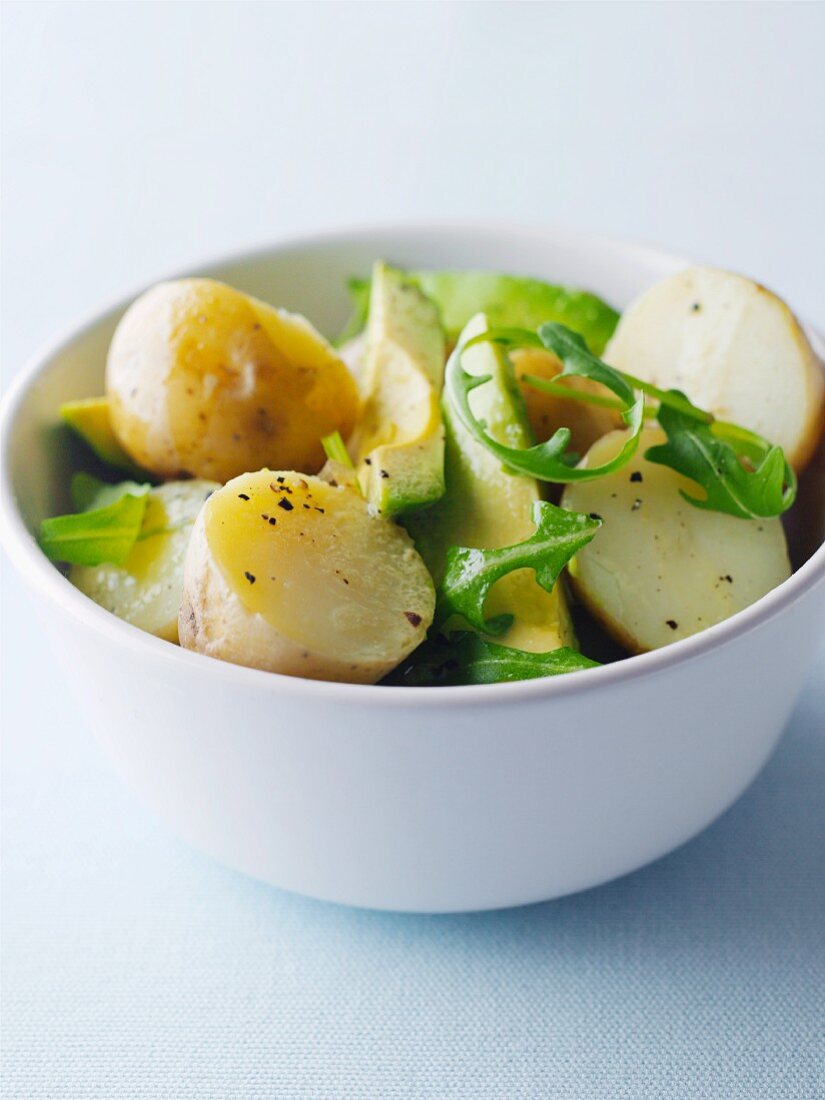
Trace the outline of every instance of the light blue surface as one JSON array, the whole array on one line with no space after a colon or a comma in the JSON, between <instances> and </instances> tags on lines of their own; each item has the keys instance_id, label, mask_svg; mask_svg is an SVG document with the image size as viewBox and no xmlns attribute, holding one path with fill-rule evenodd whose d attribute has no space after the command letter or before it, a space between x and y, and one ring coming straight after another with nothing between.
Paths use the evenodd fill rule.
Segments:
<instances>
[{"instance_id":1,"label":"light blue surface","mask_svg":"<svg viewBox=\"0 0 825 1100\"><path fill-rule=\"evenodd\" d=\"M825 651L779 749L751 791L706 834L655 866L589 894L519 911L466 917L410 918L355 912L290 897L222 869L180 845L149 817L108 770L53 668L16 577L3 574L3 1100L807 1100L824 1095L821 995L825 973ZM454 216L520 218L656 242L763 278L821 324L825 287L822 196L825 191L825 5L519 5L3 4L4 15L3 366L8 378L38 343L104 301L209 254L337 223Z\"/></svg>"},{"instance_id":2,"label":"light blue surface","mask_svg":"<svg viewBox=\"0 0 825 1100\"><path fill-rule=\"evenodd\" d=\"M722 1100L813 1100L825 1091L822 1020L825 816L825 657L823 653L780 748L748 794L704 835L658 864L600 889L545 905L492 914L422 918L355 911L293 897L229 872L180 845L135 804L75 720L60 684L44 683L28 700L26 720L6 735L5 877L3 1026L6 1100L70 1098L280 1098L498 1100L635 1100L664 1097ZM7 660L8 687L25 678L39 639L13 591L8 596L23 633Z\"/></svg>"}]
</instances>

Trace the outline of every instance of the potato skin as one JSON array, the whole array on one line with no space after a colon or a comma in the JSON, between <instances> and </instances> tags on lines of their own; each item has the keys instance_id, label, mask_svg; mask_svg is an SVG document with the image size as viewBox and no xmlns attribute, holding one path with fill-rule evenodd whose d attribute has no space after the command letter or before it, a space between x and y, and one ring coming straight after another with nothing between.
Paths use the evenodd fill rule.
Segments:
<instances>
[{"instance_id":1,"label":"potato skin","mask_svg":"<svg viewBox=\"0 0 825 1100\"><path fill-rule=\"evenodd\" d=\"M680 496L680 489L697 495L696 485L671 469L644 460L645 451L665 438L660 428L645 428L636 457L619 471L596 480L567 485L562 502L568 509L598 514L604 524L591 543L580 551L568 569L574 593L617 642L633 653L646 652L700 632L752 604L791 575L782 522L777 518L750 521L694 507ZM587 464L605 463L618 449L627 433L619 430L597 442L583 461Z\"/></svg>"},{"instance_id":2,"label":"potato skin","mask_svg":"<svg viewBox=\"0 0 825 1100\"><path fill-rule=\"evenodd\" d=\"M212 279L191 279L159 284L137 299L122 318L114 335L107 360L106 385L114 433L134 462L162 478L190 475L223 482L243 471L268 466L316 472L325 462L320 438L337 429L346 437L355 423L359 402L354 380L336 353L301 316L285 313Z\"/></svg>"},{"instance_id":3,"label":"potato skin","mask_svg":"<svg viewBox=\"0 0 825 1100\"><path fill-rule=\"evenodd\" d=\"M405 531L381 516L373 515L355 489L290 472L262 471L233 479L204 506L195 524L186 558L179 627L182 646L233 663L303 678L368 684L377 682L423 641L434 614L435 596L431 578ZM257 607L249 605L253 587L267 604ZM371 613L370 601L379 608Z\"/></svg>"}]
</instances>

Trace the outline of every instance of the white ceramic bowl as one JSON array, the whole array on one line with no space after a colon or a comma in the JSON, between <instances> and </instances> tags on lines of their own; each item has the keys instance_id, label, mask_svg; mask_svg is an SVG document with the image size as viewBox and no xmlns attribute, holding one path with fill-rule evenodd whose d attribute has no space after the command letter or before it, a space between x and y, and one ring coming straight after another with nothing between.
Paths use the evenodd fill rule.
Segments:
<instances>
[{"instance_id":1,"label":"white ceramic bowl","mask_svg":"<svg viewBox=\"0 0 825 1100\"><path fill-rule=\"evenodd\" d=\"M39 604L42 622L92 729L121 772L176 833L228 865L290 890L354 905L410 911L456 911L508 906L556 897L604 882L653 860L695 835L735 800L763 766L789 716L825 620L825 476L809 476L802 525L815 550L790 579L755 605L705 633L642 657L556 679L480 687L386 688L303 681L224 664L150 637L103 611L73 587L42 555L29 532L65 503L66 461L54 423L60 402L101 391L105 350L124 303L95 318L34 358L4 401L2 516L5 546ZM366 272L376 256L407 266L492 268L530 274L591 288L619 305L685 261L647 248L544 230L485 225L440 225L335 233L276 246L199 268L263 298L305 312L323 331L334 332L346 315L345 276Z\"/></svg>"}]
</instances>

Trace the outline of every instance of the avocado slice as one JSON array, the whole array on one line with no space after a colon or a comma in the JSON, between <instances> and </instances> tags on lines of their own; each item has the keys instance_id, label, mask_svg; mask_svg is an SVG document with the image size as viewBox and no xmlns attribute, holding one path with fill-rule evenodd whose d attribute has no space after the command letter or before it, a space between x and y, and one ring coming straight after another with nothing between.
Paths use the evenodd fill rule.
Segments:
<instances>
[{"instance_id":1,"label":"avocado slice","mask_svg":"<svg viewBox=\"0 0 825 1100\"><path fill-rule=\"evenodd\" d=\"M532 505L541 498L537 480L507 473L499 461L467 432L445 398L442 403L446 439L445 454L446 493L437 504L405 522L437 585L443 577L448 549L452 546L495 548L515 544L533 534ZM558 584L548 593L537 584L532 570L523 569L504 576L491 588L485 611L491 617L504 613L515 616L506 634L494 638L497 643L533 652L546 652L561 646L575 646L575 637L562 584ZM462 364L469 373L489 376L490 380L472 391L470 398L475 416L485 421L489 435L508 446L527 447L533 443L524 405L511 365L501 349L491 344L479 344L463 353ZM461 334L461 344L491 327L483 313L472 319Z\"/></svg>"},{"instance_id":2,"label":"avocado slice","mask_svg":"<svg viewBox=\"0 0 825 1100\"><path fill-rule=\"evenodd\" d=\"M380 262L373 272L363 383L364 404L358 427L350 442L360 482L367 500L385 516L399 516L437 501L444 492L444 435L439 404L445 361L444 339L436 307L400 272Z\"/></svg>"},{"instance_id":3,"label":"avocado slice","mask_svg":"<svg viewBox=\"0 0 825 1100\"><path fill-rule=\"evenodd\" d=\"M600 356L619 321L619 313L597 296L587 291L547 283L537 279L485 271L452 271L412 271L407 275L438 308L448 344L453 346L463 328L474 315L483 311L490 326L521 327L534 330L547 321L563 323L583 336L593 353ZM354 278L347 283L354 304L351 317L337 343L346 342L358 334L367 322L370 299L370 280Z\"/></svg>"},{"instance_id":4,"label":"avocado slice","mask_svg":"<svg viewBox=\"0 0 825 1100\"><path fill-rule=\"evenodd\" d=\"M60 407L60 417L91 449L103 462L115 468L135 475L142 474L140 468L135 464L116 438L111 423L109 401L107 397L101 396L67 402Z\"/></svg>"}]
</instances>

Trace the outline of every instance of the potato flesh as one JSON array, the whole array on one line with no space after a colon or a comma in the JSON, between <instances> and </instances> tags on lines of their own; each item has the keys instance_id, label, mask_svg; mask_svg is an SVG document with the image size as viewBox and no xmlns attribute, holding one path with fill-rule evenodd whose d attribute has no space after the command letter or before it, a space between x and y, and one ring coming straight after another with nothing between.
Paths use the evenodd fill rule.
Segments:
<instances>
[{"instance_id":1,"label":"potato flesh","mask_svg":"<svg viewBox=\"0 0 825 1100\"><path fill-rule=\"evenodd\" d=\"M434 591L428 572L405 532L390 521L371 514L362 498L352 489L292 473L261 472L236 478L210 500L203 517L209 550L229 589L250 613L262 616L278 633L311 654L321 654L325 660L357 663L388 661L395 665L422 640L434 614Z\"/></svg>"},{"instance_id":2,"label":"potato flesh","mask_svg":"<svg viewBox=\"0 0 825 1100\"><path fill-rule=\"evenodd\" d=\"M150 491L140 537L123 566L104 564L97 566L73 566L69 575L71 582L97 603L122 619L154 635L174 642L178 641L178 615L183 586L184 562L190 534L197 515L208 496L219 487L217 483L200 480L171 482Z\"/></svg>"},{"instance_id":3,"label":"potato flesh","mask_svg":"<svg viewBox=\"0 0 825 1100\"><path fill-rule=\"evenodd\" d=\"M745 277L709 268L691 268L656 284L626 310L605 352L605 361L659 387L679 389L718 418L743 425L782 447L791 463L799 470L808 462L823 429L825 377L813 351L792 312L778 297Z\"/></svg>"},{"instance_id":4,"label":"potato flesh","mask_svg":"<svg viewBox=\"0 0 825 1100\"><path fill-rule=\"evenodd\" d=\"M347 435L355 423L358 406L357 388L347 369L322 337L301 317L277 310L221 283L203 278L160 284L137 300L122 319L113 339L107 363L107 391L111 404L112 424L120 443L137 463L161 477L173 477L183 473L224 481L246 470L282 466L315 472L324 464L321 437L337 429Z\"/></svg>"},{"instance_id":5,"label":"potato flesh","mask_svg":"<svg viewBox=\"0 0 825 1100\"><path fill-rule=\"evenodd\" d=\"M695 634L754 603L791 574L782 524L778 518L750 521L694 507L680 496L679 489L701 496L697 485L668 468L645 461L643 452L665 438L657 427L644 430L637 456L618 472L594 481L570 484L564 492L563 505L572 510L600 515L604 524L591 543L581 550L569 569L575 590L585 604L619 642L634 652L649 651ZM617 430L596 443L585 457L584 465L602 464L616 453L627 433Z\"/></svg>"}]
</instances>

